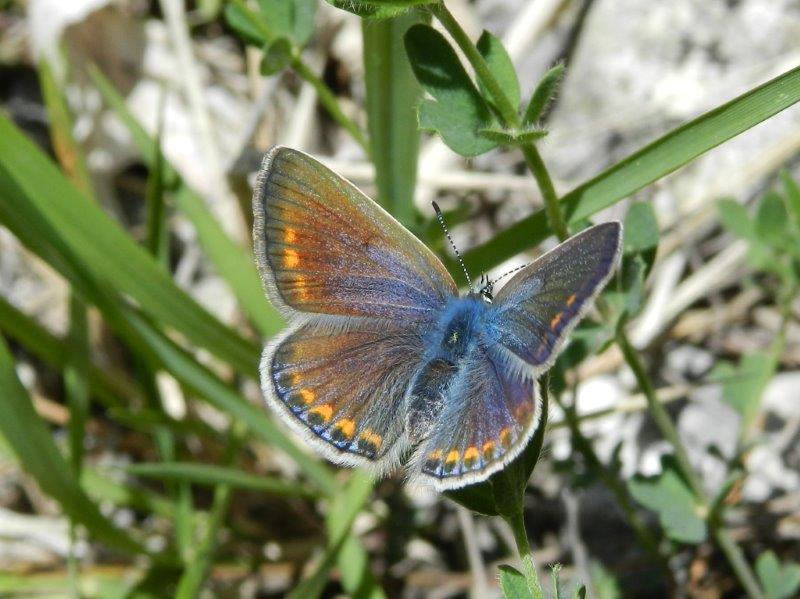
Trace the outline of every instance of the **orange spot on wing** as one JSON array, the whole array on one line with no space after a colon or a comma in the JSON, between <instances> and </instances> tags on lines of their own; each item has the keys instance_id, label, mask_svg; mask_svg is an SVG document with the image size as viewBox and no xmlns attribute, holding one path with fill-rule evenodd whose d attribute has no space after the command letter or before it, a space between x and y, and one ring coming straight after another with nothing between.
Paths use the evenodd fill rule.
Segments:
<instances>
[{"instance_id":1,"label":"orange spot on wing","mask_svg":"<svg viewBox=\"0 0 800 599\"><path fill-rule=\"evenodd\" d=\"M314 408L309 411L309 414L317 417L322 420L323 423L327 423L331 419L333 412L332 406L329 404L325 404Z\"/></svg>"},{"instance_id":2,"label":"orange spot on wing","mask_svg":"<svg viewBox=\"0 0 800 599\"><path fill-rule=\"evenodd\" d=\"M300 259L297 251L293 249L287 249L284 251L283 262L285 267L290 268L295 268L299 263Z\"/></svg>"},{"instance_id":3,"label":"orange spot on wing","mask_svg":"<svg viewBox=\"0 0 800 599\"><path fill-rule=\"evenodd\" d=\"M571 294L566 300L566 305L570 308L575 301L576 299L576 294Z\"/></svg>"},{"instance_id":4,"label":"orange spot on wing","mask_svg":"<svg viewBox=\"0 0 800 599\"><path fill-rule=\"evenodd\" d=\"M351 419L342 419L335 424L335 428L339 430L343 436L349 439L353 437L355 430L355 422Z\"/></svg>"},{"instance_id":5,"label":"orange spot on wing","mask_svg":"<svg viewBox=\"0 0 800 599\"><path fill-rule=\"evenodd\" d=\"M485 459L490 459L493 455L495 443L492 441L488 441L483 444L482 451Z\"/></svg>"},{"instance_id":6,"label":"orange spot on wing","mask_svg":"<svg viewBox=\"0 0 800 599\"><path fill-rule=\"evenodd\" d=\"M446 458L445 461L446 464L450 464L454 463L458 460L459 456L459 452L457 450L453 449L448 453Z\"/></svg>"},{"instance_id":7,"label":"orange spot on wing","mask_svg":"<svg viewBox=\"0 0 800 599\"><path fill-rule=\"evenodd\" d=\"M511 442L511 430L507 427L502 429L499 436L500 442L506 448L510 446Z\"/></svg>"},{"instance_id":8,"label":"orange spot on wing","mask_svg":"<svg viewBox=\"0 0 800 599\"><path fill-rule=\"evenodd\" d=\"M285 230L284 237L284 241L287 243L293 243L295 242L297 238L297 234L295 230L290 228L289 228Z\"/></svg>"},{"instance_id":9,"label":"orange spot on wing","mask_svg":"<svg viewBox=\"0 0 800 599\"><path fill-rule=\"evenodd\" d=\"M531 410L532 406L526 403L518 405L514 409L514 414L516 418L521 419L529 415Z\"/></svg>"},{"instance_id":10,"label":"orange spot on wing","mask_svg":"<svg viewBox=\"0 0 800 599\"><path fill-rule=\"evenodd\" d=\"M473 446L469 446L464 453L464 462L467 467L471 466L478 460L479 454L477 447Z\"/></svg>"},{"instance_id":11,"label":"orange spot on wing","mask_svg":"<svg viewBox=\"0 0 800 599\"><path fill-rule=\"evenodd\" d=\"M299 298L304 301L308 299L308 293L307 288L306 281L304 277L298 276L294 281L294 289Z\"/></svg>"},{"instance_id":12,"label":"orange spot on wing","mask_svg":"<svg viewBox=\"0 0 800 599\"><path fill-rule=\"evenodd\" d=\"M376 451L380 446L382 442L382 436L376 433L370 429L365 429L359 436L360 439L374 446Z\"/></svg>"},{"instance_id":13,"label":"orange spot on wing","mask_svg":"<svg viewBox=\"0 0 800 599\"><path fill-rule=\"evenodd\" d=\"M315 396L314 392L308 389L300 389L299 393L302 399L305 404L311 404L315 400Z\"/></svg>"},{"instance_id":14,"label":"orange spot on wing","mask_svg":"<svg viewBox=\"0 0 800 599\"><path fill-rule=\"evenodd\" d=\"M550 327L551 329L555 329L561 321L563 312L558 312L553 318L550 323Z\"/></svg>"},{"instance_id":15,"label":"orange spot on wing","mask_svg":"<svg viewBox=\"0 0 800 599\"><path fill-rule=\"evenodd\" d=\"M437 460L441 458L442 454L442 450L441 449L437 449L432 451L428 454L428 458L431 460Z\"/></svg>"}]
</instances>

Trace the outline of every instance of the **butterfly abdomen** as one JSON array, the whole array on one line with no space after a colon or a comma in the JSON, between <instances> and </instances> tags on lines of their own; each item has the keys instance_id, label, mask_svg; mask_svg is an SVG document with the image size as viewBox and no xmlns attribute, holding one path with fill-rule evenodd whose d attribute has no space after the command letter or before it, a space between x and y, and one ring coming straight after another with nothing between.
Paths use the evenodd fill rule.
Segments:
<instances>
[{"instance_id":1,"label":"butterfly abdomen","mask_svg":"<svg viewBox=\"0 0 800 599\"><path fill-rule=\"evenodd\" d=\"M406 427L407 435L412 444L418 443L427 437L440 415L445 404L449 388L456 379L478 338L478 331L486 309L483 303L471 297L465 298L453 298L443 312L437 324L426 336L427 360L414 381L406 403Z\"/></svg>"},{"instance_id":2,"label":"butterfly abdomen","mask_svg":"<svg viewBox=\"0 0 800 599\"><path fill-rule=\"evenodd\" d=\"M434 358L425 365L416 377L407 401L405 422L407 435L410 441L415 444L426 438L432 426L437 419L444 405L447 390L458 370L457 364L442 358Z\"/></svg>"}]
</instances>

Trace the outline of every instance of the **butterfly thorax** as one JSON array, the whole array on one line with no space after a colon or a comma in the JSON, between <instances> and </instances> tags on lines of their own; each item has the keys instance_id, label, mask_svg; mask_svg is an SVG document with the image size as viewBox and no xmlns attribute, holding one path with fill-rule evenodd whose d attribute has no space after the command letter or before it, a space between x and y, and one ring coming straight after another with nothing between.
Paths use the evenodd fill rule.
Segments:
<instances>
[{"instance_id":1,"label":"butterfly thorax","mask_svg":"<svg viewBox=\"0 0 800 599\"><path fill-rule=\"evenodd\" d=\"M412 442L417 443L427 437L432 426L446 405L448 390L457 379L465 364L484 340L488 315L492 307L476 294L471 294L465 297L452 298L443 311L435 326L425 334L426 351L422 367L413 381L406 405L406 431Z\"/></svg>"}]
</instances>

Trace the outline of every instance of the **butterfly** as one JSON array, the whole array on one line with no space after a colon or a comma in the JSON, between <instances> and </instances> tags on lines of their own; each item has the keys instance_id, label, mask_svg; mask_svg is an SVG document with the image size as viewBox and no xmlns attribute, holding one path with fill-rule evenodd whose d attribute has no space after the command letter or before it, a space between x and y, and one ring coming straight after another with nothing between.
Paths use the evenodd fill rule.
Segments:
<instances>
[{"instance_id":1,"label":"butterfly","mask_svg":"<svg viewBox=\"0 0 800 599\"><path fill-rule=\"evenodd\" d=\"M268 403L283 420L329 460L349 466L371 466L381 475L403 464L411 479L444 491L483 481L517 456L540 425L537 378L552 365L569 334L611 276L619 260L622 234L619 222L601 223L577 234L517 272L496 294L491 281L462 295L445 267L423 243L356 187L308 155L287 147L276 147L267 152L258 175L254 195L254 253L267 295L288 320L288 327L265 347L260 364L261 386Z\"/></svg>"}]
</instances>

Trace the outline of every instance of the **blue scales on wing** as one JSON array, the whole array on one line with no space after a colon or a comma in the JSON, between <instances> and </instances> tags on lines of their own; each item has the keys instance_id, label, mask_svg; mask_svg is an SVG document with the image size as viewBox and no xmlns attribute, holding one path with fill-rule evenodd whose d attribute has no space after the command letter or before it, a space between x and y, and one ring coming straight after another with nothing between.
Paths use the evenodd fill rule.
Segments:
<instances>
[{"instance_id":1,"label":"blue scales on wing","mask_svg":"<svg viewBox=\"0 0 800 599\"><path fill-rule=\"evenodd\" d=\"M619 223L611 222L594 226L569 239L541 257L515 275L495 296L494 304L496 312L492 322L499 341L506 349L538 372L546 370L556 357L564 340L610 277L618 261L621 242L621 228Z\"/></svg>"},{"instance_id":2,"label":"blue scales on wing","mask_svg":"<svg viewBox=\"0 0 800 599\"><path fill-rule=\"evenodd\" d=\"M448 387L442 409L428 436L417 450L415 461L420 477L440 489L457 488L484 479L515 457L524 447L536 428L537 401L535 378L523 375L509 367L507 358L490 346L477 341L470 349Z\"/></svg>"}]
</instances>

